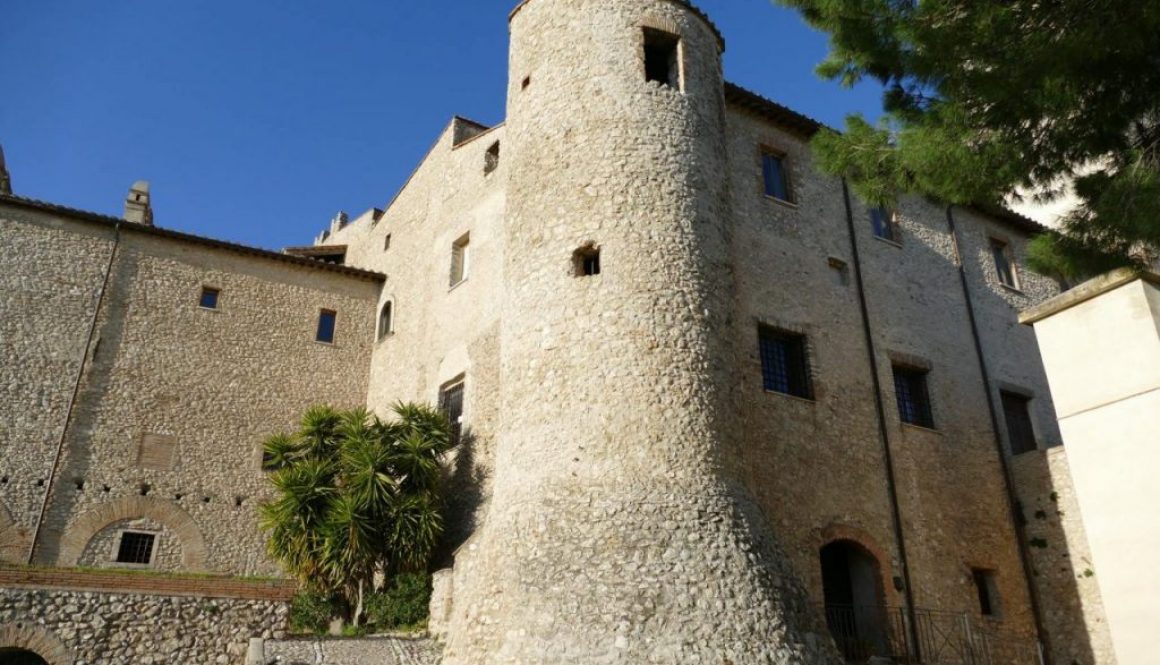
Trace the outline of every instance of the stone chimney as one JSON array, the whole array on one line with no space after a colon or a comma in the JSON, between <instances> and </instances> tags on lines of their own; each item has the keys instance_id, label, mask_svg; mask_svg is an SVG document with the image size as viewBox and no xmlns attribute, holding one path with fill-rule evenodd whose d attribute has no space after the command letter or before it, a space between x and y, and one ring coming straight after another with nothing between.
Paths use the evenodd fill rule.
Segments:
<instances>
[{"instance_id":1,"label":"stone chimney","mask_svg":"<svg viewBox=\"0 0 1160 665\"><path fill-rule=\"evenodd\" d=\"M153 213L150 200L149 185L148 181L137 181L131 187L125 202L124 220L148 226L153 226Z\"/></svg>"},{"instance_id":2,"label":"stone chimney","mask_svg":"<svg viewBox=\"0 0 1160 665\"><path fill-rule=\"evenodd\" d=\"M0 194L8 195L12 195L11 181L9 173L7 169L2 146L0 146Z\"/></svg>"}]
</instances>

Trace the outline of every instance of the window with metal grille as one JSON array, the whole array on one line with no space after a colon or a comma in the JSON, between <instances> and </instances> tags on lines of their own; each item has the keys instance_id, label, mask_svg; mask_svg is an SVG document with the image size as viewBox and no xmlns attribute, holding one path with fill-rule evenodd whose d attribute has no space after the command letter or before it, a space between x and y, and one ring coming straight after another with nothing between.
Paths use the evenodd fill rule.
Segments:
<instances>
[{"instance_id":1,"label":"window with metal grille","mask_svg":"<svg viewBox=\"0 0 1160 665\"><path fill-rule=\"evenodd\" d=\"M762 325L759 329L759 347L762 365L763 386L765 390L791 395L812 400L812 390L809 371L806 336L784 331Z\"/></svg>"},{"instance_id":2,"label":"window with metal grille","mask_svg":"<svg viewBox=\"0 0 1160 665\"><path fill-rule=\"evenodd\" d=\"M934 424L928 388L927 371L920 369L895 365L893 369L896 397L900 418L902 422L933 429Z\"/></svg>"},{"instance_id":3,"label":"window with metal grille","mask_svg":"<svg viewBox=\"0 0 1160 665\"><path fill-rule=\"evenodd\" d=\"M450 424L452 445L458 445L461 439L464 402L464 382L460 380L441 389L439 399L439 409L447 417Z\"/></svg>"},{"instance_id":4,"label":"window with metal grille","mask_svg":"<svg viewBox=\"0 0 1160 665\"><path fill-rule=\"evenodd\" d=\"M393 304L390 302L385 302L381 308L379 317L378 338L380 341L392 333L392 316Z\"/></svg>"},{"instance_id":5,"label":"window with metal grille","mask_svg":"<svg viewBox=\"0 0 1160 665\"><path fill-rule=\"evenodd\" d=\"M1017 455L1038 449L1030 413L1030 398L1012 392L1002 391L1001 398L1007 429L1011 454Z\"/></svg>"},{"instance_id":6,"label":"window with metal grille","mask_svg":"<svg viewBox=\"0 0 1160 665\"><path fill-rule=\"evenodd\" d=\"M465 235L453 243L452 250L452 256L450 274L450 286L454 287L466 279L468 268L468 262L469 234Z\"/></svg>"},{"instance_id":7,"label":"window with metal grille","mask_svg":"<svg viewBox=\"0 0 1160 665\"><path fill-rule=\"evenodd\" d=\"M337 313L333 311L324 309L320 311L316 335L316 342L333 343L335 338Z\"/></svg>"},{"instance_id":8,"label":"window with metal grille","mask_svg":"<svg viewBox=\"0 0 1160 665\"><path fill-rule=\"evenodd\" d=\"M790 188L786 162L784 155L769 151L763 151L762 156L763 182L765 195L786 202L791 202Z\"/></svg>"},{"instance_id":9,"label":"window with metal grille","mask_svg":"<svg viewBox=\"0 0 1160 665\"><path fill-rule=\"evenodd\" d=\"M147 565L151 563L155 541L155 534L126 531L121 534L116 561L120 563Z\"/></svg>"},{"instance_id":10,"label":"window with metal grille","mask_svg":"<svg viewBox=\"0 0 1160 665\"><path fill-rule=\"evenodd\" d=\"M220 291L219 289L208 287L203 287L201 293L199 301L199 305L201 308L213 310L217 309L219 301Z\"/></svg>"},{"instance_id":11,"label":"window with metal grille","mask_svg":"<svg viewBox=\"0 0 1160 665\"><path fill-rule=\"evenodd\" d=\"M643 28L646 81L659 83L664 86L680 89L681 85L680 36L652 28Z\"/></svg>"},{"instance_id":12,"label":"window with metal grille","mask_svg":"<svg viewBox=\"0 0 1160 665\"><path fill-rule=\"evenodd\" d=\"M891 209L883 207L872 208L870 214L874 236L881 239L893 242L898 242L897 223L896 212Z\"/></svg>"},{"instance_id":13,"label":"window with metal grille","mask_svg":"<svg viewBox=\"0 0 1160 665\"><path fill-rule=\"evenodd\" d=\"M998 616L1000 608L997 583L994 571L978 569L972 569L972 576L978 599L981 614L985 616Z\"/></svg>"},{"instance_id":14,"label":"window with metal grille","mask_svg":"<svg viewBox=\"0 0 1160 665\"><path fill-rule=\"evenodd\" d=\"M992 254L998 278L1003 285L1013 288L1018 288L1018 280L1017 271L1011 249L1009 244L1001 240L991 238L990 245Z\"/></svg>"}]
</instances>

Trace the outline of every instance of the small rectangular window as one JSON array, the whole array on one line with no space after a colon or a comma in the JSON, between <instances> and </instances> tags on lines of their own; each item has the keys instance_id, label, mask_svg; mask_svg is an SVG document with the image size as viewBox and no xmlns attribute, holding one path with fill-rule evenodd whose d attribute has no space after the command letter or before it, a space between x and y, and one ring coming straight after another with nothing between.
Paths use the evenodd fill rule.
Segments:
<instances>
[{"instance_id":1,"label":"small rectangular window","mask_svg":"<svg viewBox=\"0 0 1160 665\"><path fill-rule=\"evenodd\" d=\"M456 447L461 441L463 420L464 402L464 390L465 382L460 379L441 389L439 399L439 410L447 417L451 427L451 444Z\"/></svg>"},{"instance_id":2,"label":"small rectangular window","mask_svg":"<svg viewBox=\"0 0 1160 665\"><path fill-rule=\"evenodd\" d=\"M991 251L1000 283L1011 288L1018 288L1018 278L1016 266L1010 246L1007 242L992 238L990 242Z\"/></svg>"},{"instance_id":3,"label":"small rectangular window","mask_svg":"<svg viewBox=\"0 0 1160 665\"><path fill-rule=\"evenodd\" d=\"M762 365L763 386L765 390L781 393L812 400L812 390L809 369L806 338L804 335L782 331L762 325L759 329L759 348Z\"/></svg>"},{"instance_id":4,"label":"small rectangular window","mask_svg":"<svg viewBox=\"0 0 1160 665\"><path fill-rule=\"evenodd\" d=\"M928 372L924 370L896 365L893 369L896 397L901 422L933 429L934 424L928 388L927 376Z\"/></svg>"},{"instance_id":5,"label":"small rectangular window","mask_svg":"<svg viewBox=\"0 0 1160 665\"><path fill-rule=\"evenodd\" d=\"M576 250L573 255L574 276L581 277L595 276L601 274L600 249L592 244L589 244Z\"/></svg>"},{"instance_id":6,"label":"small rectangular window","mask_svg":"<svg viewBox=\"0 0 1160 665\"><path fill-rule=\"evenodd\" d=\"M1022 395L1005 391L1001 391L1001 400L1006 422L1010 448L1013 456L1036 450L1037 444L1030 414L1030 399Z\"/></svg>"},{"instance_id":7,"label":"small rectangular window","mask_svg":"<svg viewBox=\"0 0 1160 665\"><path fill-rule=\"evenodd\" d=\"M128 564L147 565L151 563L155 541L155 534L126 531L122 533L115 562Z\"/></svg>"},{"instance_id":8,"label":"small rectangular window","mask_svg":"<svg viewBox=\"0 0 1160 665\"><path fill-rule=\"evenodd\" d=\"M972 576L980 607L980 611L983 616L994 617L998 616L1000 608L997 583L994 571L978 569L972 569Z\"/></svg>"},{"instance_id":9,"label":"small rectangular window","mask_svg":"<svg viewBox=\"0 0 1160 665\"><path fill-rule=\"evenodd\" d=\"M320 311L316 335L316 342L333 343L335 338L337 312L325 309Z\"/></svg>"},{"instance_id":10,"label":"small rectangular window","mask_svg":"<svg viewBox=\"0 0 1160 665\"><path fill-rule=\"evenodd\" d=\"M203 287L201 293L199 301L199 308L214 310L218 308L220 290L215 288L207 287Z\"/></svg>"},{"instance_id":11,"label":"small rectangular window","mask_svg":"<svg viewBox=\"0 0 1160 665\"><path fill-rule=\"evenodd\" d=\"M765 150L762 154L763 179L765 195L786 202L791 202L791 197L785 156Z\"/></svg>"},{"instance_id":12,"label":"small rectangular window","mask_svg":"<svg viewBox=\"0 0 1160 665\"><path fill-rule=\"evenodd\" d=\"M646 80L677 89L681 88L680 40L679 36L663 31L650 28L644 28L644 48Z\"/></svg>"},{"instance_id":13,"label":"small rectangular window","mask_svg":"<svg viewBox=\"0 0 1160 665\"><path fill-rule=\"evenodd\" d=\"M391 245L392 235L388 233L384 239L383 250L386 251L390 249Z\"/></svg>"},{"instance_id":14,"label":"small rectangular window","mask_svg":"<svg viewBox=\"0 0 1160 665\"><path fill-rule=\"evenodd\" d=\"M870 210L873 233L875 237L892 242L898 242L897 223L897 215L895 211L891 209L883 207L877 207Z\"/></svg>"},{"instance_id":15,"label":"small rectangular window","mask_svg":"<svg viewBox=\"0 0 1160 665\"><path fill-rule=\"evenodd\" d=\"M468 272L468 263L469 235L465 235L453 243L450 276L450 286L454 287L466 279Z\"/></svg>"}]
</instances>

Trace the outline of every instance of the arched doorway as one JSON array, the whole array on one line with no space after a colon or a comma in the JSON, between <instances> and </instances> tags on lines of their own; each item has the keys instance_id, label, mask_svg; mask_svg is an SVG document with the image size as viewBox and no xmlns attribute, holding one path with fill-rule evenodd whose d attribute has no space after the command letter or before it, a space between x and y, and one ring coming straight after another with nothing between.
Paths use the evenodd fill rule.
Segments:
<instances>
[{"instance_id":1,"label":"arched doorway","mask_svg":"<svg viewBox=\"0 0 1160 665\"><path fill-rule=\"evenodd\" d=\"M14 648L0 648L0 663L7 665L49 665L47 661L35 653L24 649Z\"/></svg>"},{"instance_id":2,"label":"arched doorway","mask_svg":"<svg viewBox=\"0 0 1160 665\"><path fill-rule=\"evenodd\" d=\"M863 662L874 656L890 656L887 621L880 566L873 554L858 543L848 540L838 540L825 545L820 552L826 620L831 634L848 661Z\"/></svg>"}]
</instances>

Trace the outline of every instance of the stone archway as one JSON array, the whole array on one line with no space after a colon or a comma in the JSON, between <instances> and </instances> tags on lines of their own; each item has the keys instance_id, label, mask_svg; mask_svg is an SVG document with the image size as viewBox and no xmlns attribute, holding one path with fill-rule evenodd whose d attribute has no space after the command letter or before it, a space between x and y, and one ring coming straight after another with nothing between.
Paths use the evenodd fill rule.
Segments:
<instances>
[{"instance_id":1,"label":"stone archway","mask_svg":"<svg viewBox=\"0 0 1160 665\"><path fill-rule=\"evenodd\" d=\"M207 572L207 551L201 530L191 516L179 506L171 502L148 497L132 496L106 503L77 517L68 524L62 536L57 564L64 567L77 566L90 540L106 527L118 521L144 518L159 522L174 532L181 544L183 572Z\"/></svg>"},{"instance_id":2,"label":"stone archway","mask_svg":"<svg viewBox=\"0 0 1160 665\"><path fill-rule=\"evenodd\" d=\"M0 624L0 655L6 649L17 649L27 651L38 656L48 665L72 665L75 661L75 657L63 642L49 631L37 625L19 622Z\"/></svg>"}]
</instances>

